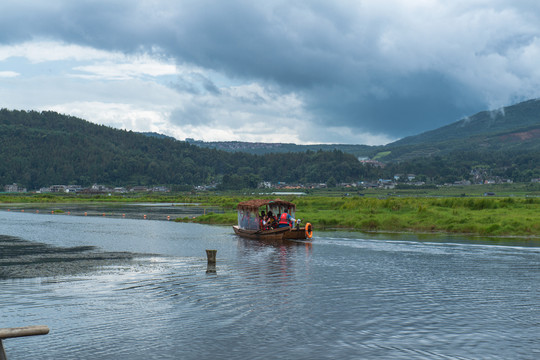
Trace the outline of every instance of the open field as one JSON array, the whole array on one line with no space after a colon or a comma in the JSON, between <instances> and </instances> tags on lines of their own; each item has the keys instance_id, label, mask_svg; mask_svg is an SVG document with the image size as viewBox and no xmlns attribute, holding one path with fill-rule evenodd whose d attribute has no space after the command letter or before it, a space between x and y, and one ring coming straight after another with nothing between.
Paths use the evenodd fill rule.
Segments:
<instances>
[{"instance_id":1,"label":"open field","mask_svg":"<svg viewBox=\"0 0 540 360\"><path fill-rule=\"evenodd\" d=\"M273 195L268 191L251 191L220 193L211 192L197 193L108 195L81 196L76 195L26 194L0 194L0 204L25 203L63 203L124 202L128 203L141 202L168 202L195 203L222 207L226 212L219 214L211 213L195 218L183 218L176 221L191 221L210 224L235 224L237 220L235 208L238 202L257 197L275 198L279 197L297 204L297 217L313 224L315 229L345 229L365 231L394 232L442 232L488 236L507 236L540 237L540 184L507 184L503 185L456 187L430 189L382 190L351 191L351 189L337 189L309 190L306 196L280 195ZM488 192L496 195L483 196Z\"/></svg>"}]
</instances>

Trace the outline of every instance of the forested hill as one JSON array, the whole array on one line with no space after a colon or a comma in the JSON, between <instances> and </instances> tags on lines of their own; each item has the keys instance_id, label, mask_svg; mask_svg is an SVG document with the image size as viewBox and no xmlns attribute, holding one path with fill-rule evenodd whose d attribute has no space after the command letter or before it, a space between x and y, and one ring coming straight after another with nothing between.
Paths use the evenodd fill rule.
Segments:
<instances>
[{"instance_id":1,"label":"forested hill","mask_svg":"<svg viewBox=\"0 0 540 360\"><path fill-rule=\"evenodd\" d=\"M472 137L493 137L494 135L521 132L540 127L540 98L523 102L496 110L488 111L483 111L474 115L440 128L417 135L404 138L391 144L392 147L397 146L420 144L429 144L456 139L463 140Z\"/></svg>"},{"instance_id":2,"label":"forested hill","mask_svg":"<svg viewBox=\"0 0 540 360\"><path fill-rule=\"evenodd\" d=\"M339 182L362 178L369 169L362 167L355 156L338 151L324 152L320 151L289 154L271 154L260 156L243 153L234 153L202 148L169 138L159 138L94 124L81 119L52 112L16 111L1 109L0 114L0 185L17 183L31 189L56 184L75 184L86 186L96 183L119 186L136 185L194 185L218 182L229 188L254 187L259 181L288 182L325 182L332 178Z\"/></svg>"},{"instance_id":3,"label":"forested hill","mask_svg":"<svg viewBox=\"0 0 540 360\"><path fill-rule=\"evenodd\" d=\"M261 181L297 183L344 182L390 178L397 174L414 174L430 183L442 183L472 178L476 167L491 176L520 181L529 181L540 176L540 101L533 100L492 112L484 112L442 128L384 146L346 145L337 148L332 145L308 147L292 144L281 144L280 151L287 149L288 153L273 152L262 155L251 154L240 150L226 151L202 147L157 134L143 134L97 125L81 119L52 112L18 111L0 109L0 186L16 183L30 189L57 184L74 184L86 186L96 183L114 186L153 185L174 185L178 189L205 184L220 183L222 187L236 189L254 187ZM356 156L370 157L386 163L385 167L364 166L358 161ZM263 148L273 144L251 144ZM309 149L335 149L327 151Z\"/></svg>"},{"instance_id":4,"label":"forested hill","mask_svg":"<svg viewBox=\"0 0 540 360\"><path fill-rule=\"evenodd\" d=\"M500 166L507 166L511 164L522 166L524 159L538 158L540 151L540 100L531 100L494 111L485 111L440 128L414 136L408 137L387 145L378 150L380 155L379 160L386 162L399 162L443 156L449 160L456 162L465 157L482 163L487 157L496 159Z\"/></svg>"},{"instance_id":5,"label":"forested hill","mask_svg":"<svg viewBox=\"0 0 540 360\"><path fill-rule=\"evenodd\" d=\"M352 154L358 157L364 157L373 153L376 147L367 145L345 144L326 144L304 145L299 145L291 143L273 143L253 142L231 141L216 141L208 142L191 139L185 139L191 144L205 148L210 148L232 152L245 152L253 154L284 153L294 152L317 151L321 150L326 151L332 151L337 150Z\"/></svg>"},{"instance_id":6,"label":"forested hill","mask_svg":"<svg viewBox=\"0 0 540 360\"><path fill-rule=\"evenodd\" d=\"M336 149L362 157L367 157L386 164L384 168L379 169L378 176L384 178L406 173L420 175L419 177L435 183L451 182L466 179L472 180L479 167L483 173L495 177L509 179L515 181L529 181L540 176L540 99L527 101L494 111L484 111L443 127L414 136L408 137L384 146L348 145L308 145L231 142L216 142L206 143L195 141L190 141L198 146L214 147L231 151L257 153L287 151L304 151L308 149ZM372 177L367 180L377 179Z\"/></svg>"}]
</instances>

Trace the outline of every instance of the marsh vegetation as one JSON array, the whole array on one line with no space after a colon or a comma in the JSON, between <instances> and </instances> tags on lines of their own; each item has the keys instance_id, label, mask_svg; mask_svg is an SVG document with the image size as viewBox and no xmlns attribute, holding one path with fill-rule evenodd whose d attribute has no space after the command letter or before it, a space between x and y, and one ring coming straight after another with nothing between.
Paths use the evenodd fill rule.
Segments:
<instances>
[{"instance_id":1,"label":"marsh vegetation","mask_svg":"<svg viewBox=\"0 0 540 360\"><path fill-rule=\"evenodd\" d=\"M480 193L487 188L480 188L437 190L416 190L396 191L392 193L370 190L362 194L333 190L312 192L305 196L272 195L267 193L246 193L232 192L219 194L211 193L142 194L114 196L98 195L94 196L62 195L0 195L0 204L6 207L16 203L24 203L55 204L52 208L57 215L62 213L62 203L96 203L103 202L130 203L143 202L196 204L210 207L219 207L223 212L211 210L204 211L204 215L177 217L175 221L230 225L237 223L236 206L238 202L254 198L280 198L296 203L298 217L313 224L316 230L346 229L363 231L394 232L442 232L491 236L515 236L540 237L540 199L535 188L515 186L488 188L497 192L497 196L484 196Z\"/></svg>"}]
</instances>

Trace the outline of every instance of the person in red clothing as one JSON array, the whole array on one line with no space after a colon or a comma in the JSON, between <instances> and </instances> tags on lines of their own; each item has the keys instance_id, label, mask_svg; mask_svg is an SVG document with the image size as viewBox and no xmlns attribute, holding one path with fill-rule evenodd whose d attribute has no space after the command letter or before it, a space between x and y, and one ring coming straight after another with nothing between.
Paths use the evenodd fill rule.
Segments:
<instances>
[{"instance_id":1,"label":"person in red clothing","mask_svg":"<svg viewBox=\"0 0 540 360\"><path fill-rule=\"evenodd\" d=\"M292 227L292 224L296 222L296 219L295 219L289 214L287 209L285 209L283 213L281 215L279 219L279 227L283 227L290 226Z\"/></svg>"}]
</instances>

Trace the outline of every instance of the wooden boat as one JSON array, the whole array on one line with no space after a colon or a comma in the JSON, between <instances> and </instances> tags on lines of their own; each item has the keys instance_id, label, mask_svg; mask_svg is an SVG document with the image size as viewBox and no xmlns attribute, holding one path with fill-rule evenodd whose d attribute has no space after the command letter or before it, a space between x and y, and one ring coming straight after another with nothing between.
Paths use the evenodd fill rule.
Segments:
<instances>
[{"instance_id":1,"label":"wooden boat","mask_svg":"<svg viewBox=\"0 0 540 360\"><path fill-rule=\"evenodd\" d=\"M280 240L302 240L311 239L313 233L312 226L309 222L304 226L300 226L298 221L291 226L266 229L261 229L260 220L261 215L260 210L266 213L280 214L286 210L293 218L296 210L295 204L278 199L272 200L258 199L248 201L239 203L237 207L238 215L238 225L232 226L235 234L246 238L258 240L269 240L273 241Z\"/></svg>"}]
</instances>

